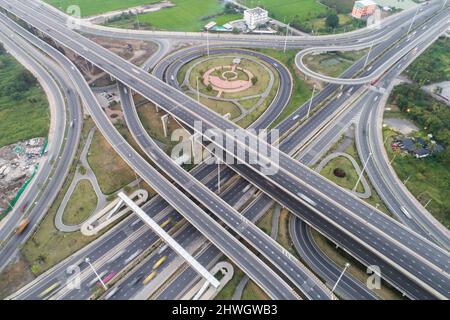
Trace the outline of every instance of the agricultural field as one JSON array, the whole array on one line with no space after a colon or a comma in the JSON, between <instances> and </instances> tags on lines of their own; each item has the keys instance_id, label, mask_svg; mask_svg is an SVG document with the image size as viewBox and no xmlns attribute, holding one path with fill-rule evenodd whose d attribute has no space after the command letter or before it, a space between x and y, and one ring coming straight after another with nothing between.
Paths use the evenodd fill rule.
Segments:
<instances>
[{"instance_id":1,"label":"agricultural field","mask_svg":"<svg viewBox=\"0 0 450 320\"><path fill-rule=\"evenodd\" d=\"M50 117L47 100L44 92L37 82L33 75L29 72L10 55L6 53L0 44L0 71L2 76L0 78L0 120L0 147L20 141L36 137L44 137L48 135Z\"/></svg>"},{"instance_id":2,"label":"agricultural field","mask_svg":"<svg viewBox=\"0 0 450 320\"><path fill-rule=\"evenodd\" d=\"M239 19L243 19L241 14L225 14L224 9L224 4L216 0L172 0L171 2L176 5L170 8L166 8L156 12L146 13L139 15L139 22L141 27L160 30L175 31L200 31L209 21L215 21L220 24ZM110 26L126 28L132 28L136 22L136 18L128 18L116 20L106 24Z\"/></svg>"},{"instance_id":3,"label":"agricultural field","mask_svg":"<svg viewBox=\"0 0 450 320\"><path fill-rule=\"evenodd\" d=\"M65 12L70 5L76 5L80 7L81 11L81 16L86 17L100 14L112 11L125 9L142 5L155 3L160 1L154 0L94 0L96 1L88 0L46 0L44 1Z\"/></svg>"},{"instance_id":4,"label":"agricultural field","mask_svg":"<svg viewBox=\"0 0 450 320\"><path fill-rule=\"evenodd\" d=\"M347 14L351 12L354 4L354 0L319 0L321 3L331 8L335 9L338 13Z\"/></svg>"}]
</instances>

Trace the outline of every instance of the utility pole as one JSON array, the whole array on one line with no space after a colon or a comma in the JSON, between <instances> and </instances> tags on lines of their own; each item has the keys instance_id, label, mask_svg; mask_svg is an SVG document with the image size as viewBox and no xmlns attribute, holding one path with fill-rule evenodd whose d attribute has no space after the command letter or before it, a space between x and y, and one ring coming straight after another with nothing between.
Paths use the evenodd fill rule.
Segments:
<instances>
[{"instance_id":1,"label":"utility pole","mask_svg":"<svg viewBox=\"0 0 450 320\"><path fill-rule=\"evenodd\" d=\"M138 28L139 31L140 29L139 13L138 10L136 10L136 16Z\"/></svg>"},{"instance_id":2,"label":"utility pole","mask_svg":"<svg viewBox=\"0 0 450 320\"><path fill-rule=\"evenodd\" d=\"M448 0L445 0L443 4L442 9L444 9L446 5Z\"/></svg>"},{"instance_id":3,"label":"utility pole","mask_svg":"<svg viewBox=\"0 0 450 320\"><path fill-rule=\"evenodd\" d=\"M93 271L96 276L99 280L103 287L105 291L108 289L106 285L96 271L91 263L90 264L90 260L91 259L87 258L86 257L85 262L89 264L90 267Z\"/></svg>"},{"instance_id":4,"label":"utility pole","mask_svg":"<svg viewBox=\"0 0 450 320\"><path fill-rule=\"evenodd\" d=\"M314 83L312 95L310 101L308 109L306 118L308 119L309 117L312 104L315 92L316 86Z\"/></svg>"},{"instance_id":5,"label":"utility pole","mask_svg":"<svg viewBox=\"0 0 450 320\"><path fill-rule=\"evenodd\" d=\"M350 268L350 263L347 262L337 281L333 287L331 291L331 299L334 299L334 297L333 293L339 283L345 272L348 268L349 266Z\"/></svg>"},{"instance_id":6,"label":"utility pole","mask_svg":"<svg viewBox=\"0 0 450 320\"><path fill-rule=\"evenodd\" d=\"M356 183L353 189L353 191L356 190L357 187L359 183L362 178L364 172L372 155L371 151L369 154L369 157L367 158L362 170L360 173L360 174Z\"/></svg>"},{"instance_id":7,"label":"utility pole","mask_svg":"<svg viewBox=\"0 0 450 320\"><path fill-rule=\"evenodd\" d=\"M429 199L425 205L424 204L424 208L426 208L432 200L433 199Z\"/></svg>"}]
</instances>

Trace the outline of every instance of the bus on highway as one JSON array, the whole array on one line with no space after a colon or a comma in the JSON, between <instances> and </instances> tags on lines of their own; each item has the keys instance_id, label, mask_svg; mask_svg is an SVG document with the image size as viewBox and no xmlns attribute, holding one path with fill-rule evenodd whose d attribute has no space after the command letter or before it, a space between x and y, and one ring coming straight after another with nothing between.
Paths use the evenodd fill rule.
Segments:
<instances>
[{"instance_id":1,"label":"bus on highway","mask_svg":"<svg viewBox=\"0 0 450 320\"><path fill-rule=\"evenodd\" d=\"M22 220L19 224L16 230L16 234L19 235L23 232L28 225L29 224L29 220L30 219L26 218Z\"/></svg>"},{"instance_id":2,"label":"bus on highway","mask_svg":"<svg viewBox=\"0 0 450 320\"><path fill-rule=\"evenodd\" d=\"M61 283L62 282L58 281L43 291L38 295L39 298L43 298L47 296L59 287L60 287Z\"/></svg>"},{"instance_id":3,"label":"bus on highway","mask_svg":"<svg viewBox=\"0 0 450 320\"><path fill-rule=\"evenodd\" d=\"M155 270L164 263L164 262L167 258L167 256L164 256L158 260L153 266L153 270Z\"/></svg>"},{"instance_id":4,"label":"bus on highway","mask_svg":"<svg viewBox=\"0 0 450 320\"><path fill-rule=\"evenodd\" d=\"M151 281L156 275L157 273L156 271L152 271L144 280L142 283L144 284L142 285L145 285Z\"/></svg>"},{"instance_id":5,"label":"bus on highway","mask_svg":"<svg viewBox=\"0 0 450 320\"><path fill-rule=\"evenodd\" d=\"M112 272L110 273L102 279L103 283L107 284L116 274L115 272Z\"/></svg>"},{"instance_id":6,"label":"bus on highway","mask_svg":"<svg viewBox=\"0 0 450 320\"><path fill-rule=\"evenodd\" d=\"M160 227L163 228L169 224L172 220L172 217L169 217L169 218L162 223L161 223Z\"/></svg>"}]
</instances>

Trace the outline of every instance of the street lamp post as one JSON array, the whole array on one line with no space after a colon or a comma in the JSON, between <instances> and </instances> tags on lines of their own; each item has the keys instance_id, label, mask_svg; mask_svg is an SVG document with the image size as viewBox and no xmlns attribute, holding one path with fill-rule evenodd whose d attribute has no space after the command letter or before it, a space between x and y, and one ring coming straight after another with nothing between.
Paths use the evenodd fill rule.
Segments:
<instances>
[{"instance_id":1,"label":"street lamp post","mask_svg":"<svg viewBox=\"0 0 450 320\"><path fill-rule=\"evenodd\" d=\"M285 53L287 48L288 30L289 32L289 24L287 24L286 28L286 32L284 46L283 52Z\"/></svg>"},{"instance_id":2,"label":"street lamp post","mask_svg":"<svg viewBox=\"0 0 450 320\"><path fill-rule=\"evenodd\" d=\"M312 95L310 101L308 108L307 114L306 118L308 119L309 117L312 104L316 88L316 86L314 83Z\"/></svg>"},{"instance_id":3,"label":"street lamp post","mask_svg":"<svg viewBox=\"0 0 450 320\"><path fill-rule=\"evenodd\" d=\"M198 100L200 99L199 94L199 80L198 75L196 80L198 81L196 82L197 88L197 102L201 102Z\"/></svg>"},{"instance_id":4,"label":"street lamp post","mask_svg":"<svg viewBox=\"0 0 450 320\"><path fill-rule=\"evenodd\" d=\"M398 154L394 154L394 156L389 163L389 165L391 165L395 159L397 155Z\"/></svg>"},{"instance_id":5,"label":"street lamp post","mask_svg":"<svg viewBox=\"0 0 450 320\"><path fill-rule=\"evenodd\" d=\"M218 168L217 166L218 170L218 179L217 183L218 187L218 194L222 193L221 192L221 187L220 182L221 184L220 171L220 160L217 156L217 158L218 164L217 162Z\"/></svg>"},{"instance_id":6,"label":"street lamp post","mask_svg":"<svg viewBox=\"0 0 450 320\"><path fill-rule=\"evenodd\" d=\"M410 32L414 22L417 14L418 14L419 8L420 7L418 7L412 20L408 30L407 35L409 35L409 31Z\"/></svg>"},{"instance_id":7,"label":"street lamp post","mask_svg":"<svg viewBox=\"0 0 450 320\"><path fill-rule=\"evenodd\" d=\"M359 183L362 178L362 176L365 170L372 155L371 151L369 154L369 156L366 161L361 172L360 173L357 181L353 189L353 191L356 190L357 187Z\"/></svg>"},{"instance_id":8,"label":"street lamp post","mask_svg":"<svg viewBox=\"0 0 450 320\"><path fill-rule=\"evenodd\" d=\"M340 281L348 267L350 267L350 263L347 262L338 279L333 287L331 291L331 299L334 299L334 297L333 293L335 290Z\"/></svg>"},{"instance_id":9,"label":"street lamp post","mask_svg":"<svg viewBox=\"0 0 450 320\"><path fill-rule=\"evenodd\" d=\"M210 53L209 46L209 35L208 30L206 30L206 34L207 48L207 55L209 58Z\"/></svg>"},{"instance_id":10,"label":"street lamp post","mask_svg":"<svg viewBox=\"0 0 450 320\"><path fill-rule=\"evenodd\" d=\"M406 185L406 184L409 180L411 177L411 176L410 174L404 182L404 185Z\"/></svg>"},{"instance_id":11,"label":"street lamp post","mask_svg":"<svg viewBox=\"0 0 450 320\"><path fill-rule=\"evenodd\" d=\"M89 264L90 267L93 271L96 276L99 280L106 292L107 288L108 289L106 285L96 271L92 264L91 265L90 260L91 259L87 258L86 257L85 262Z\"/></svg>"},{"instance_id":12,"label":"street lamp post","mask_svg":"<svg viewBox=\"0 0 450 320\"><path fill-rule=\"evenodd\" d=\"M374 42L373 40L369 50L368 54L367 54L363 68L363 70L366 66L369 60L370 55L374 44Z\"/></svg>"}]
</instances>

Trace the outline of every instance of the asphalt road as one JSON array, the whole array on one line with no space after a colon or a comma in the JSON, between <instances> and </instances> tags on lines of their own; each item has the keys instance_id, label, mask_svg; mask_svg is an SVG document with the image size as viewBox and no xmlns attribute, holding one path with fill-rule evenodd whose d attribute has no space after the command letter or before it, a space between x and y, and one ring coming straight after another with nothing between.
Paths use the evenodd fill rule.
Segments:
<instances>
[{"instance_id":1,"label":"asphalt road","mask_svg":"<svg viewBox=\"0 0 450 320\"><path fill-rule=\"evenodd\" d=\"M1 40L8 46L13 46L15 56L22 59L37 72L53 93L55 101L56 111L55 117L56 125L53 138L47 154L41 161L40 173L36 176L33 182L28 188L30 189L19 203L29 202L28 207L32 207L27 214L29 225L21 235L14 234L15 227L24 216L16 210L11 212L10 216L0 229L0 238L3 242L0 257L0 270L4 268L17 251L18 247L28 239L55 199L64 181L76 152L79 140L82 124L81 108L78 96L70 83L63 74L62 70L53 64L48 64L48 71L34 61L28 54L21 49L14 46L9 37L13 33L8 33L6 27L1 29ZM41 54L37 53L42 62L49 60ZM73 126L68 125L73 120Z\"/></svg>"},{"instance_id":2,"label":"asphalt road","mask_svg":"<svg viewBox=\"0 0 450 320\"><path fill-rule=\"evenodd\" d=\"M167 180L132 149L110 122L99 105L80 73L76 71L75 67L56 50L35 38L41 48L50 54L69 70L76 84L84 102L97 125L109 142L115 149L135 170L142 178L198 229L208 237L231 259L252 277L272 298L281 299L294 299L298 297L286 283L247 248L210 217L204 214L202 210Z\"/></svg>"}]
</instances>

